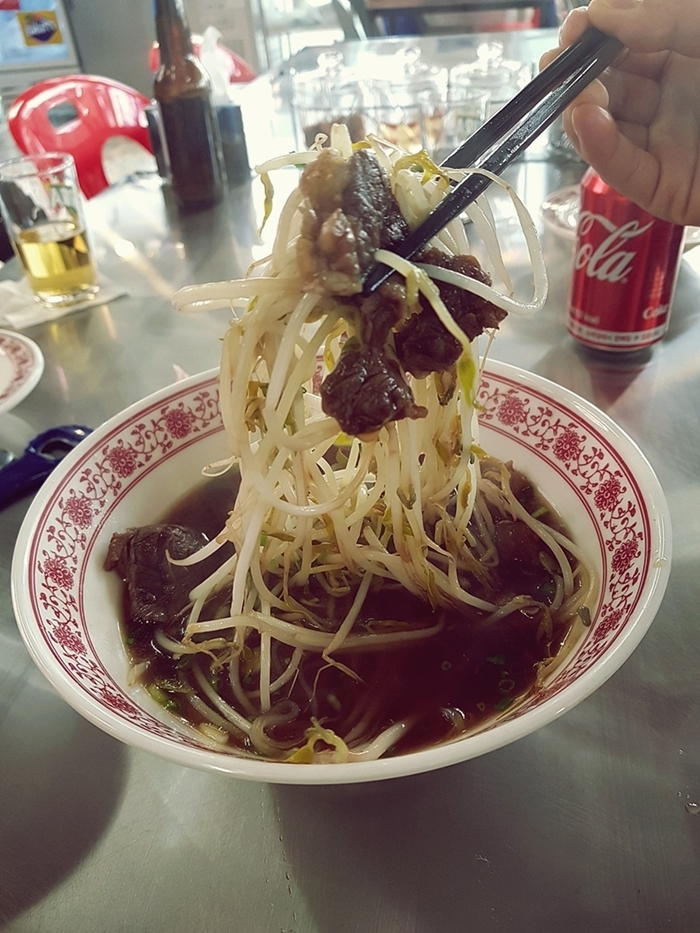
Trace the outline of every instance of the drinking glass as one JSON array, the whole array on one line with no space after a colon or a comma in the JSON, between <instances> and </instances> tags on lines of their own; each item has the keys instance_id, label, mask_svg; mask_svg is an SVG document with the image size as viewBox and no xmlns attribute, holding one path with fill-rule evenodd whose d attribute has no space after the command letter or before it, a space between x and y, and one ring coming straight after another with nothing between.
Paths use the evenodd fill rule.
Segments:
<instances>
[{"instance_id":1,"label":"drinking glass","mask_svg":"<svg viewBox=\"0 0 700 933\"><path fill-rule=\"evenodd\" d=\"M421 60L421 51L412 46L400 50L386 62L377 63L377 70L371 81L373 104L371 115L374 120L377 135L410 152L418 152L425 144L430 148L429 140L423 138L425 126L431 132L431 123L439 114L447 93L448 73L446 69L432 66Z\"/></svg>"},{"instance_id":2,"label":"drinking glass","mask_svg":"<svg viewBox=\"0 0 700 933\"><path fill-rule=\"evenodd\" d=\"M422 100L422 110L425 146L434 161L439 164L480 127L486 121L490 103L490 94L482 89L463 83L450 86L445 99L438 102L430 96L424 96Z\"/></svg>"},{"instance_id":3,"label":"drinking glass","mask_svg":"<svg viewBox=\"0 0 700 933\"><path fill-rule=\"evenodd\" d=\"M317 58L317 69L292 73L293 106L301 136L300 145L308 147L313 145L318 134L329 135L331 127L335 122L347 125L352 141L357 142L365 137L366 131L363 115L365 104L365 91L363 83L351 69L344 65L341 52L322 52Z\"/></svg>"},{"instance_id":4,"label":"drinking glass","mask_svg":"<svg viewBox=\"0 0 700 933\"><path fill-rule=\"evenodd\" d=\"M93 296L98 292L96 263L88 241L82 199L73 158L65 153L45 153L16 158L0 164L0 208L12 245L36 300L49 307L70 306Z\"/></svg>"},{"instance_id":5,"label":"drinking glass","mask_svg":"<svg viewBox=\"0 0 700 933\"><path fill-rule=\"evenodd\" d=\"M453 67L449 73L450 89L464 86L487 93L489 98L487 117L491 117L507 103L525 86L532 76L532 66L519 61L504 58L504 45L499 42L482 42L477 48L475 61Z\"/></svg>"}]
</instances>

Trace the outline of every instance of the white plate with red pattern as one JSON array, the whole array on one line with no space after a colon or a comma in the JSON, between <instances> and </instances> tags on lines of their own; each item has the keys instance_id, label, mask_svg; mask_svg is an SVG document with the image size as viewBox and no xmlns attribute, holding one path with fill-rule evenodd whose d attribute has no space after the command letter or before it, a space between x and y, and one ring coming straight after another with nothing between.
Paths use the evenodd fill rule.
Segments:
<instances>
[{"instance_id":1,"label":"white plate with red pattern","mask_svg":"<svg viewBox=\"0 0 700 933\"><path fill-rule=\"evenodd\" d=\"M39 382L44 370L44 357L36 343L23 335L5 330L0 330L0 414L11 410L31 392Z\"/></svg>"},{"instance_id":2,"label":"white plate with red pattern","mask_svg":"<svg viewBox=\"0 0 700 933\"><path fill-rule=\"evenodd\" d=\"M480 445L528 474L563 516L573 537L600 573L599 595L591 609L591 622L579 644L542 687L522 703L474 733L447 744L396 757L346 764L290 764L243 757L206 747L200 734L156 704L141 686L129 683L127 655L120 635L118 579L102 570L111 533L161 519L176 500L200 483L202 466L225 454L215 371L170 386L123 412L92 433L61 462L34 499L18 537L12 571L12 597L21 634L35 662L63 698L90 721L122 741L183 765L265 782L312 784L365 782L430 771L478 756L523 737L554 720L591 694L614 673L638 645L660 606L670 572L671 536L668 507L655 473L635 443L613 422L589 402L543 378L500 363L488 363L480 390Z\"/></svg>"}]
</instances>

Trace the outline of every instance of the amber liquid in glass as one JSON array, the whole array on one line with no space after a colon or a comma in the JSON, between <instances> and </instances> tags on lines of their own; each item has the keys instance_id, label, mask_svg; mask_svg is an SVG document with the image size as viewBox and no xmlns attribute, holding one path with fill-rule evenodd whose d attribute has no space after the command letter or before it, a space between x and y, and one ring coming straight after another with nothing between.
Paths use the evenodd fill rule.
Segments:
<instances>
[{"instance_id":1,"label":"amber liquid in glass","mask_svg":"<svg viewBox=\"0 0 700 933\"><path fill-rule=\"evenodd\" d=\"M40 297L49 301L75 296L82 292L90 292L96 282L96 272L84 232L68 222L48 222L23 231L16 237L15 248L31 288Z\"/></svg>"}]
</instances>

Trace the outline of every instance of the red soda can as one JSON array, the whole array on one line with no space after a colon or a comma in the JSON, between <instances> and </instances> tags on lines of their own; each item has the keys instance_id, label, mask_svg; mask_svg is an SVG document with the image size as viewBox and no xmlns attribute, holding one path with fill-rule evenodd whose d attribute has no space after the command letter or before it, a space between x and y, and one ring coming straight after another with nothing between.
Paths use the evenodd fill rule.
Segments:
<instances>
[{"instance_id":1,"label":"red soda can","mask_svg":"<svg viewBox=\"0 0 700 933\"><path fill-rule=\"evenodd\" d=\"M570 333L583 344L608 351L635 351L661 340L668 328L672 298L682 253L684 227L657 219L611 188L592 169L588 169L581 182L581 199L573 275L567 322Z\"/></svg>"}]
</instances>

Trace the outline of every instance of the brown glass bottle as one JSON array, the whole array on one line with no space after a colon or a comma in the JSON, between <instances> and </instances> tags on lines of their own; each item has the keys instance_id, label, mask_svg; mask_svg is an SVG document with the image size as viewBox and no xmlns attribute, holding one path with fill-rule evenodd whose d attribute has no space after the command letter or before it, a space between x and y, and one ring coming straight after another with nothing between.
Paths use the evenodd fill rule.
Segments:
<instances>
[{"instance_id":1,"label":"brown glass bottle","mask_svg":"<svg viewBox=\"0 0 700 933\"><path fill-rule=\"evenodd\" d=\"M155 0L156 31L160 54L160 64L154 80L154 96L159 106L172 189L180 206L186 209L195 209L213 205L221 200L223 193L223 172L216 115L211 102L211 85L207 73L194 54L187 18L182 0Z\"/></svg>"}]
</instances>

